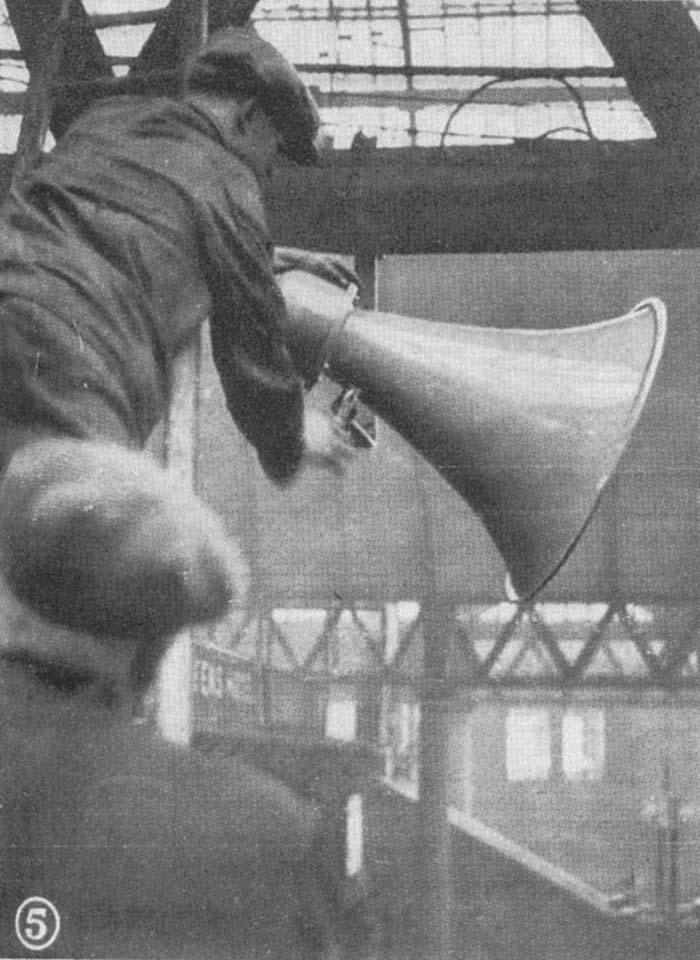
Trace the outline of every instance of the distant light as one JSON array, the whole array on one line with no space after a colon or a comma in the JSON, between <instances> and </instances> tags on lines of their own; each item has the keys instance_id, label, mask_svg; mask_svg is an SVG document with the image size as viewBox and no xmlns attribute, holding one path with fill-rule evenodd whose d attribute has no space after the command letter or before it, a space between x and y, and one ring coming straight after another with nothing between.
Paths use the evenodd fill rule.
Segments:
<instances>
[{"instance_id":1,"label":"distant light","mask_svg":"<svg viewBox=\"0 0 700 960\"><path fill-rule=\"evenodd\" d=\"M353 793L346 802L346 846L345 868L347 877L354 877L361 871L363 864L363 832L363 812L362 795Z\"/></svg>"},{"instance_id":2,"label":"distant light","mask_svg":"<svg viewBox=\"0 0 700 960\"><path fill-rule=\"evenodd\" d=\"M420 604L415 601L400 601L395 604L398 616L401 621L406 622L414 621L418 617L420 610Z\"/></svg>"},{"instance_id":3,"label":"distant light","mask_svg":"<svg viewBox=\"0 0 700 960\"><path fill-rule=\"evenodd\" d=\"M326 738L348 743L352 742L356 739L357 727L357 704L354 700L343 698L341 699L332 699L327 703L325 732Z\"/></svg>"}]
</instances>

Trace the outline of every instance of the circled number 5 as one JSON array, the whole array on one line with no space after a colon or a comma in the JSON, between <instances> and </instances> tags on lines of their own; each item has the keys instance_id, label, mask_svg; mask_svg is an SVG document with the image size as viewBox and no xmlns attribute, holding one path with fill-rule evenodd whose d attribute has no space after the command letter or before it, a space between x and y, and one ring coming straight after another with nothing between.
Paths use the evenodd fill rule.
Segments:
<instances>
[{"instance_id":1,"label":"circled number 5","mask_svg":"<svg viewBox=\"0 0 700 960\"><path fill-rule=\"evenodd\" d=\"M27 948L33 950L43 950L50 946L57 938L60 928L60 917L58 911L50 901L40 897L31 897L24 901L17 911L15 921L16 934L21 943Z\"/></svg>"}]
</instances>

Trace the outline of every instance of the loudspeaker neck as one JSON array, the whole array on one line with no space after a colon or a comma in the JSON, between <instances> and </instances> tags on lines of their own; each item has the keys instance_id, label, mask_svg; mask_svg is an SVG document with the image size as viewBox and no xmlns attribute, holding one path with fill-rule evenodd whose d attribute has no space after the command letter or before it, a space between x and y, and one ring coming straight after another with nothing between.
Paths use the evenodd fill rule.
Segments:
<instances>
[{"instance_id":1,"label":"loudspeaker neck","mask_svg":"<svg viewBox=\"0 0 700 960\"><path fill-rule=\"evenodd\" d=\"M347 320L354 309L357 287L352 285L345 289L306 272L292 270L282 274L278 281L287 307L287 339L294 355L295 363L308 388L315 384L323 372L327 372L332 357L334 344L340 336Z\"/></svg>"}]
</instances>

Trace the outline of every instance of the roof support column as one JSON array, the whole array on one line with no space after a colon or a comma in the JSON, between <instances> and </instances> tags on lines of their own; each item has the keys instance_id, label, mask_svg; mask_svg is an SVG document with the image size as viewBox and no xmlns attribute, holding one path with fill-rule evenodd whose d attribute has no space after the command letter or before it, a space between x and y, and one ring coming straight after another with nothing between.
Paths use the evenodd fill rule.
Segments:
<instances>
[{"instance_id":1,"label":"roof support column","mask_svg":"<svg viewBox=\"0 0 700 960\"><path fill-rule=\"evenodd\" d=\"M666 142L697 142L700 137L700 34L690 14L679 0L646 0L642 2L611 2L607 0L579 0L580 9L591 24L627 83L629 91L653 126L659 139Z\"/></svg>"},{"instance_id":2,"label":"roof support column","mask_svg":"<svg viewBox=\"0 0 700 960\"><path fill-rule=\"evenodd\" d=\"M451 830L448 818L448 799L447 794L449 739L449 707L446 689L451 627L446 608L430 597L422 607L424 675L424 688L421 700L418 816L419 840L417 850L419 858L417 869L422 877L423 896L420 928L422 960L449 960L452 956L454 898L453 894Z\"/></svg>"}]
</instances>

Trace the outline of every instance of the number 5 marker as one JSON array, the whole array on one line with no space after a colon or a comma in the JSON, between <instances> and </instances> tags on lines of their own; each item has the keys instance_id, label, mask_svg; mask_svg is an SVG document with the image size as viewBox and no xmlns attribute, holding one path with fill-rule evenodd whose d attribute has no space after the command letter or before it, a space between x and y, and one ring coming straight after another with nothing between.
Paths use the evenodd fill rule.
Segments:
<instances>
[{"instance_id":1,"label":"number 5 marker","mask_svg":"<svg viewBox=\"0 0 700 960\"><path fill-rule=\"evenodd\" d=\"M30 897L21 904L16 913L15 920L15 932L22 945L30 950L39 951L46 949L54 943L60 931L60 915L55 906L47 899L40 897Z\"/></svg>"}]
</instances>

